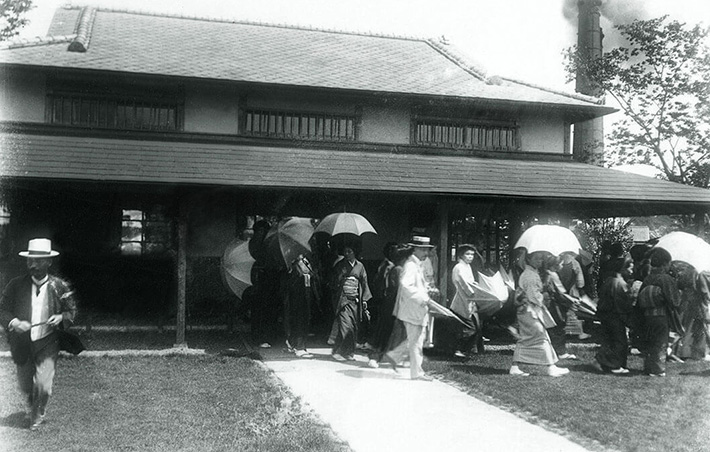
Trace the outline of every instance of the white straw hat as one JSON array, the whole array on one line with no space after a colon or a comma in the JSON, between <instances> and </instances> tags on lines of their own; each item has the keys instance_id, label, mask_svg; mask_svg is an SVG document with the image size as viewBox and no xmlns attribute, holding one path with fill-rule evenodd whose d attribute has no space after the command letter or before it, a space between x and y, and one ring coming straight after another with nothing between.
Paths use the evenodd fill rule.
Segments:
<instances>
[{"instance_id":1,"label":"white straw hat","mask_svg":"<svg viewBox=\"0 0 710 452\"><path fill-rule=\"evenodd\" d=\"M59 255L59 252L52 250L51 240L44 238L36 238L29 241L28 246L28 250L19 252L19 256L30 258L39 258L54 257Z\"/></svg>"}]
</instances>

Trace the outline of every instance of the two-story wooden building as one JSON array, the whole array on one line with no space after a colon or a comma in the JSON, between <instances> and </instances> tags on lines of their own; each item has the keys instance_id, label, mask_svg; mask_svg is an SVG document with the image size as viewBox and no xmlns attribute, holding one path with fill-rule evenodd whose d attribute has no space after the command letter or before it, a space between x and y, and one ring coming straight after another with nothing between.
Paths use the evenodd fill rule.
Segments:
<instances>
[{"instance_id":1,"label":"two-story wooden building","mask_svg":"<svg viewBox=\"0 0 710 452\"><path fill-rule=\"evenodd\" d=\"M58 266L75 281L85 307L150 315L163 311L177 297L178 343L184 326L185 305L193 316L223 294L217 263L227 244L248 227L255 216L301 216L317 218L343 209L365 215L380 233L365 240L364 259L377 260L385 240L407 240L414 228L430 234L446 257L459 240L477 240L493 263L503 260L524 219L536 216L587 217L694 212L709 207L710 192L575 162L569 149L572 125L613 111L592 97L559 92L500 77L490 77L460 56L450 45L434 40L76 7L58 9L46 38L5 43L0 50L0 173L2 189L0 228L3 258L11 261L33 236L50 236L62 255ZM441 278L445 278L449 259L440 259Z\"/></svg>"}]
</instances>

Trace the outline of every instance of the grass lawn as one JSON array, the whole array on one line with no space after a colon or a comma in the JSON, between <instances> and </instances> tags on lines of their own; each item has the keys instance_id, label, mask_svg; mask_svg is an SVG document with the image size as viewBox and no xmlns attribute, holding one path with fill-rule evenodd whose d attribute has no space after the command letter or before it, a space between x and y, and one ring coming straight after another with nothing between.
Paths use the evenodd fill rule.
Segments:
<instances>
[{"instance_id":1,"label":"grass lawn","mask_svg":"<svg viewBox=\"0 0 710 452\"><path fill-rule=\"evenodd\" d=\"M0 450L17 451L269 451L350 451L349 447L333 435L331 430L302 408L299 400L294 400L287 390L257 362L250 359L216 354L202 356L132 357L60 357L53 396L48 407L47 422L36 432L29 432L24 415L25 403L16 387L14 363L8 358L0 358L0 386L2 393L0 408ZM174 335L150 333L154 340L147 344L145 335L125 333L117 341L125 348L160 348L172 345ZM226 333L202 334L202 345L215 347L229 339ZM94 350L105 348L111 337L97 335L84 341ZM196 348L201 340L188 337Z\"/></svg>"},{"instance_id":2,"label":"grass lawn","mask_svg":"<svg viewBox=\"0 0 710 452\"><path fill-rule=\"evenodd\" d=\"M666 452L693 452L710 450L710 363L689 361L684 364L669 363L666 378L645 377L639 370L643 367L641 358L632 356L629 363L632 372L627 376L617 376L597 373L591 365L595 349L572 348L571 352L577 354L579 361L561 361L560 366L570 368L570 375L554 378L538 375L527 377L514 377L507 375L512 359L512 350L491 351L468 360L431 356L428 361L426 370L470 393L490 403L518 413L530 420L568 433L580 443L589 446L610 447L621 451Z\"/></svg>"}]
</instances>

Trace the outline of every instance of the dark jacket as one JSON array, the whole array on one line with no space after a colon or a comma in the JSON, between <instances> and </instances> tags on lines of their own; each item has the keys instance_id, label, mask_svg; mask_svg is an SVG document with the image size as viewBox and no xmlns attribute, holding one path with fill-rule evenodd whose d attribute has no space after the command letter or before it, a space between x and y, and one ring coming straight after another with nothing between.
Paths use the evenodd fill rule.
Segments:
<instances>
[{"instance_id":1,"label":"dark jacket","mask_svg":"<svg viewBox=\"0 0 710 452\"><path fill-rule=\"evenodd\" d=\"M30 275L26 275L11 280L5 288L0 299L0 324L5 330L14 318L30 322L32 317L31 311L32 303L31 295L32 287L32 280ZM73 291L67 282L56 276L50 275L47 284L47 294L49 305L49 315L62 314L64 319L60 328L68 328L75 319L77 310L77 303ZM31 350L30 332L20 333L8 331L8 340L10 344L13 360L18 364L24 364L30 356Z\"/></svg>"}]
</instances>

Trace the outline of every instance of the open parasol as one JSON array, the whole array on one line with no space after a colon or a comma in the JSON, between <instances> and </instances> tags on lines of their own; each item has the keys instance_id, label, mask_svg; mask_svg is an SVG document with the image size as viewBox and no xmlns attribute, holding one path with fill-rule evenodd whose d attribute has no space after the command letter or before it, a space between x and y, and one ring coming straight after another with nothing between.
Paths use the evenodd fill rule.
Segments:
<instances>
[{"instance_id":1,"label":"open parasol","mask_svg":"<svg viewBox=\"0 0 710 452\"><path fill-rule=\"evenodd\" d=\"M252 285L251 276L252 267L255 261L249 251L249 241L234 240L226 248L222 258L222 270L225 281L232 292L241 299L244 291L248 287Z\"/></svg>"},{"instance_id":2,"label":"open parasol","mask_svg":"<svg viewBox=\"0 0 710 452\"><path fill-rule=\"evenodd\" d=\"M339 234L351 234L359 236L365 233L378 233L366 218L359 214L346 212L340 213L334 213L327 216L321 221L315 229L315 232L323 232L332 236Z\"/></svg>"},{"instance_id":3,"label":"open parasol","mask_svg":"<svg viewBox=\"0 0 710 452\"><path fill-rule=\"evenodd\" d=\"M269 255L289 267L294 260L301 254L307 254L311 252L311 248L309 242L314 232L314 227L310 218L292 217L280 221L271 228L264 239L264 243Z\"/></svg>"},{"instance_id":4,"label":"open parasol","mask_svg":"<svg viewBox=\"0 0 710 452\"><path fill-rule=\"evenodd\" d=\"M673 261L681 261L691 265L699 272L710 271L710 245L702 239L692 234L679 231L675 231L665 235L659 239L655 246L657 248L662 248L669 252Z\"/></svg>"},{"instance_id":5,"label":"open parasol","mask_svg":"<svg viewBox=\"0 0 710 452\"><path fill-rule=\"evenodd\" d=\"M577 238L572 231L564 227L553 225L534 225L525 231L516 243L515 248L525 247L528 253L532 253L538 251L546 251L557 256L563 253L568 252L579 254L581 246Z\"/></svg>"}]
</instances>

